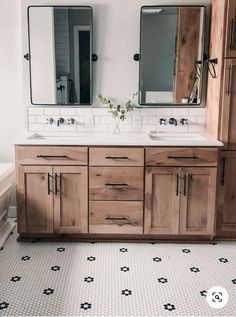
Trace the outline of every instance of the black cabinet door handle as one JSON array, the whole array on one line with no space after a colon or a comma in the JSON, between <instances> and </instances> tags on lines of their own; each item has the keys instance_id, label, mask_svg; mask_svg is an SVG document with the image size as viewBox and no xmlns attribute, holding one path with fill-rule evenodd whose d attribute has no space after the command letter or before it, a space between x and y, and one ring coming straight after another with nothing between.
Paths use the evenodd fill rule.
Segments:
<instances>
[{"instance_id":1,"label":"black cabinet door handle","mask_svg":"<svg viewBox=\"0 0 236 317\"><path fill-rule=\"evenodd\" d=\"M56 172L55 175L55 195L58 195L56 194L61 192L61 175L58 175ZM59 185L60 183L59 190L58 189L58 178L59 180Z\"/></svg>"},{"instance_id":2,"label":"black cabinet door handle","mask_svg":"<svg viewBox=\"0 0 236 317\"><path fill-rule=\"evenodd\" d=\"M176 177L176 196L180 195L179 194L179 174L177 174Z\"/></svg>"},{"instance_id":3,"label":"black cabinet door handle","mask_svg":"<svg viewBox=\"0 0 236 317\"><path fill-rule=\"evenodd\" d=\"M38 155L35 157L40 158L46 158L44 159L48 158L51 159L49 158L58 159L56 158L61 159L69 159L69 157L65 155Z\"/></svg>"},{"instance_id":4,"label":"black cabinet door handle","mask_svg":"<svg viewBox=\"0 0 236 317\"><path fill-rule=\"evenodd\" d=\"M127 160L130 159L126 156L106 156L105 159L118 160Z\"/></svg>"},{"instance_id":5,"label":"black cabinet door handle","mask_svg":"<svg viewBox=\"0 0 236 317\"><path fill-rule=\"evenodd\" d=\"M188 177L185 173L184 178L184 196L186 196L187 192L187 185Z\"/></svg>"},{"instance_id":6,"label":"black cabinet door handle","mask_svg":"<svg viewBox=\"0 0 236 317\"><path fill-rule=\"evenodd\" d=\"M55 178L49 173L47 174L48 176L48 194L49 196L51 192L52 193L54 194L54 192L51 188L50 183L50 179L51 179Z\"/></svg>"},{"instance_id":7,"label":"black cabinet door handle","mask_svg":"<svg viewBox=\"0 0 236 317\"><path fill-rule=\"evenodd\" d=\"M221 163L221 181L220 181L222 186L224 186L225 178L225 165L226 159L224 158L222 158Z\"/></svg>"},{"instance_id":8,"label":"black cabinet door handle","mask_svg":"<svg viewBox=\"0 0 236 317\"><path fill-rule=\"evenodd\" d=\"M166 158L171 159L188 159L186 160L191 159L195 159L193 160L198 159L200 158L196 156L187 157L189 156L169 156Z\"/></svg>"}]
</instances>

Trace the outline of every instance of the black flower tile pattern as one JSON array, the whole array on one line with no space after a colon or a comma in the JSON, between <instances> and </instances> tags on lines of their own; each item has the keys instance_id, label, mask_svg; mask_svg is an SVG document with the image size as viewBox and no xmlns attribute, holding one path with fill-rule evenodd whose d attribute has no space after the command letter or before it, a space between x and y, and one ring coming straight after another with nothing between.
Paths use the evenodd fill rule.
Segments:
<instances>
[{"instance_id":1,"label":"black flower tile pattern","mask_svg":"<svg viewBox=\"0 0 236 317\"><path fill-rule=\"evenodd\" d=\"M86 310L91 309L92 305L91 303L85 302L83 303L81 303L80 308L84 310Z\"/></svg>"},{"instance_id":2,"label":"black flower tile pattern","mask_svg":"<svg viewBox=\"0 0 236 317\"><path fill-rule=\"evenodd\" d=\"M44 289L43 294L48 295L50 295L54 293L54 289L48 288L46 289Z\"/></svg>"},{"instance_id":3,"label":"black flower tile pattern","mask_svg":"<svg viewBox=\"0 0 236 317\"><path fill-rule=\"evenodd\" d=\"M203 291L200 291L201 296L206 297L207 295L207 291L205 290L201 290Z\"/></svg>"},{"instance_id":4,"label":"black flower tile pattern","mask_svg":"<svg viewBox=\"0 0 236 317\"><path fill-rule=\"evenodd\" d=\"M206 304L207 289L214 285L227 285L227 290L230 294L234 294L236 289L235 256L236 242L218 242L217 249L210 244L164 244L156 243L152 245L148 243L103 243L97 242L96 244L67 242L65 244L56 242L44 242L37 240L37 244L16 242L17 235L16 230L9 237L4 247L4 251L0 251L0 316L74 316L78 315L109 316L121 315L129 317L134 316L215 316L216 312ZM222 317L235 316L235 302L230 299L228 303L222 310ZM222 262L218 259L225 259L230 263ZM180 278L184 279L184 283L179 283Z\"/></svg>"},{"instance_id":5,"label":"black flower tile pattern","mask_svg":"<svg viewBox=\"0 0 236 317\"><path fill-rule=\"evenodd\" d=\"M164 283L168 283L168 282L167 278L161 277L162 278L158 278L158 282L164 284Z\"/></svg>"},{"instance_id":6,"label":"black flower tile pattern","mask_svg":"<svg viewBox=\"0 0 236 317\"><path fill-rule=\"evenodd\" d=\"M53 271L59 271L60 270L60 266L59 266L55 265L57 266L52 266L51 269Z\"/></svg>"},{"instance_id":7,"label":"black flower tile pattern","mask_svg":"<svg viewBox=\"0 0 236 317\"><path fill-rule=\"evenodd\" d=\"M9 303L5 302L0 302L0 310L7 309L9 305Z\"/></svg>"},{"instance_id":8,"label":"black flower tile pattern","mask_svg":"<svg viewBox=\"0 0 236 317\"><path fill-rule=\"evenodd\" d=\"M121 291L121 294L127 296L128 296L132 295L132 291L128 289L125 289Z\"/></svg>"},{"instance_id":9,"label":"black flower tile pattern","mask_svg":"<svg viewBox=\"0 0 236 317\"><path fill-rule=\"evenodd\" d=\"M164 309L170 311L174 311L175 309L175 305L174 305L170 303L166 303L168 304L164 304Z\"/></svg>"},{"instance_id":10,"label":"black flower tile pattern","mask_svg":"<svg viewBox=\"0 0 236 317\"><path fill-rule=\"evenodd\" d=\"M20 281L21 277L17 276L15 276L11 278L10 281L15 282L16 282Z\"/></svg>"},{"instance_id":11,"label":"black flower tile pattern","mask_svg":"<svg viewBox=\"0 0 236 317\"><path fill-rule=\"evenodd\" d=\"M191 250L189 249L182 249L182 252L185 253L191 253Z\"/></svg>"},{"instance_id":12,"label":"black flower tile pattern","mask_svg":"<svg viewBox=\"0 0 236 317\"><path fill-rule=\"evenodd\" d=\"M124 266L119 269L123 272L127 272L130 271L130 268L126 266Z\"/></svg>"},{"instance_id":13,"label":"black flower tile pattern","mask_svg":"<svg viewBox=\"0 0 236 317\"><path fill-rule=\"evenodd\" d=\"M190 271L196 273L200 272L200 269L196 267L192 267L191 266Z\"/></svg>"},{"instance_id":14,"label":"black flower tile pattern","mask_svg":"<svg viewBox=\"0 0 236 317\"><path fill-rule=\"evenodd\" d=\"M89 276L84 278L84 282L85 282L89 283L94 282L94 278Z\"/></svg>"},{"instance_id":15,"label":"black flower tile pattern","mask_svg":"<svg viewBox=\"0 0 236 317\"><path fill-rule=\"evenodd\" d=\"M60 247L56 249L58 250L56 251L60 252L64 252L65 251L65 247Z\"/></svg>"},{"instance_id":16,"label":"black flower tile pattern","mask_svg":"<svg viewBox=\"0 0 236 317\"><path fill-rule=\"evenodd\" d=\"M124 253L128 252L128 249L126 248L120 248L120 252Z\"/></svg>"},{"instance_id":17,"label":"black flower tile pattern","mask_svg":"<svg viewBox=\"0 0 236 317\"><path fill-rule=\"evenodd\" d=\"M224 258L219 258L219 261L223 263L225 263L229 262L228 259Z\"/></svg>"},{"instance_id":18,"label":"black flower tile pattern","mask_svg":"<svg viewBox=\"0 0 236 317\"><path fill-rule=\"evenodd\" d=\"M20 259L23 261L29 261L30 260L30 256L24 256Z\"/></svg>"},{"instance_id":19,"label":"black flower tile pattern","mask_svg":"<svg viewBox=\"0 0 236 317\"><path fill-rule=\"evenodd\" d=\"M157 262L161 262L162 260L162 259L158 257L154 257L153 260L153 261Z\"/></svg>"}]
</instances>

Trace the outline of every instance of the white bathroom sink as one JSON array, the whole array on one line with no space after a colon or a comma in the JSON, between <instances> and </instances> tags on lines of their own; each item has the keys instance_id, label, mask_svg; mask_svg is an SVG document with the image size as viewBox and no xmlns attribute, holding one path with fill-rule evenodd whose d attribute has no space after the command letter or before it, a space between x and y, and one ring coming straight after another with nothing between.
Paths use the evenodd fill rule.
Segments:
<instances>
[{"instance_id":1,"label":"white bathroom sink","mask_svg":"<svg viewBox=\"0 0 236 317\"><path fill-rule=\"evenodd\" d=\"M152 140L163 141L205 141L206 139L203 135L190 133L168 133L159 133L155 131L151 131L149 134L149 136Z\"/></svg>"},{"instance_id":2,"label":"white bathroom sink","mask_svg":"<svg viewBox=\"0 0 236 317\"><path fill-rule=\"evenodd\" d=\"M67 136L49 135L41 135L37 133L35 133L27 138L27 139L32 140L53 141L62 141L69 142L76 141L80 140L84 138L84 135L81 134L77 136Z\"/></svg>"}]
</instances>

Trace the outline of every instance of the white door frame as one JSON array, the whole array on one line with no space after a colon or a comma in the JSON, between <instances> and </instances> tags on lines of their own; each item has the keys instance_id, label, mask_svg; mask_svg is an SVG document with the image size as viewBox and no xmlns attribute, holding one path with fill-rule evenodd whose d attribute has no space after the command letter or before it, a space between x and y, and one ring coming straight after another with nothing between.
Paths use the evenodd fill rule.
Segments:
<instances>
[{"instance_id":1,"label":"white door frame","mask_svg":"<svg viewBox=\"0 0 236 317\"><path fill-rule=\"evenodd\" d=\"M77 102L80 103L80 75L79 77L80 70L80 66L79 57L80 59L79 50L79 37L80 31L90 31L91 29L89 25L78 25L73 27L74 41L74 66L75 82L74 84L77 98Z\"/></svg>"}]
</instances>

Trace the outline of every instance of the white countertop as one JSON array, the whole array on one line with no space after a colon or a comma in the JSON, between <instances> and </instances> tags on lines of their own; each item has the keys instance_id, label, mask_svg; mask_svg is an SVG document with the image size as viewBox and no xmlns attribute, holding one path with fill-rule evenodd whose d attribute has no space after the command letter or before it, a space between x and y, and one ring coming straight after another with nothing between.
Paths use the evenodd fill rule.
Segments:
<instances>
[{"instance_id":1,"label":"white countertop","mask_svg":"<svg viewBox=\"0 0 236 317\"><path fill-rule=\"evenodd\" d=\"M158 133L155 135L155 139L151 139L148 133L119 133L121 134L91 132L90 133L86 133L70 135L62 134L58 135L39 133L32 133L22 137L14 141L14 145L54 145L61 146L59 145L82 146L150 146L180 146L203 147L218 147L223 146L223 143L205 134L189 133ZM35 135L37 137L31 137Z\"/></svg>"}]
</instances>

